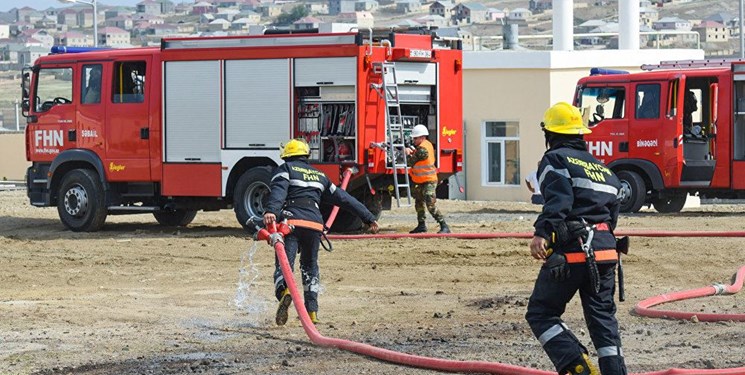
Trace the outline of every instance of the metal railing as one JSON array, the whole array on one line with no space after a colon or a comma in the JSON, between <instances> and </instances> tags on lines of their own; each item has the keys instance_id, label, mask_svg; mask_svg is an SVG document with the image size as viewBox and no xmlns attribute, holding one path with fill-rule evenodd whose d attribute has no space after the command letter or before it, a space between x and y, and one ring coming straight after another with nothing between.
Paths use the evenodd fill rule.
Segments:
<instances>
[{"instance_id":1,"label":"metal railing","mask_svg":"<svg viewBox=\"0 0 745 375\"><path fill-rule=\"evenodd\" d=\"M639 32L640 36L648 36L653 45L658 49L666 48L661 45L665 40L671 37L686 36L691 36L694 40L695 49L701 49L701 38L699 33L695 31L665 31ZM470 45L464 42L464 49L468 49L476 51L481 50L499 50L503 49L504 41L502 36L474 36ZM549 42L538 44L525 41L548 40L554 39L552 34L544 35L518 35L519 45L525 49L546 50L550 50L552 46ZM607 39L618 38L619 32L608 32L606 33L577 33L573 34L574 40L581 39L602 38ZM580 47L588 47L588 49L602 45L593 44L587 45L580 44ZM650 48L643 48L640 46L641 49L652 49Z\"/></svg>"}]
</instances>

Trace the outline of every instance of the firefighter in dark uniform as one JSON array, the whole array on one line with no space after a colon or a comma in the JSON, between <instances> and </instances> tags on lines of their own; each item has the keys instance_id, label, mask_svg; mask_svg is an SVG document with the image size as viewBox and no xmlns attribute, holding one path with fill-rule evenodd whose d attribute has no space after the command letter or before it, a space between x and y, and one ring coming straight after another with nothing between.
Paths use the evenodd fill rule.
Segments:
<instances>
[{"instance_id":1,"label":"firefighter in dark uniform","mask_svg":"<svg viewBox=\"0 0 745 375\"><path fill-rule=\"evenodd\" d=\"M294 230L285 239L285 248L290 265L294 268L294 260L299 250L305 306L313 323L317 323L319 280L318 253L322 233L324 229L323 218L319 208L321 201L337 205L360 216L374 234L378 231L378 225L374 215L361 203L342 189L337 187L321 172L312 167L307 161L310 151L308 144L299 139L292 139L283 147L280 157L286 162L276 168L270 184L270 193L263 218L265 225L269 226L277 221L286 219L289 224L294 226ZM277 325L284 325L288 318L288 310L292 300L279 264L279 260L275 257L274 283L276 296L279 302L275 320Z\"/></svg>"},{"instance_id":2,"label":"firefighter in dark uniform","mask_svg":"<svg viewBox=\"0 0 745 375\"><path fill-rule=\"evenodd\" d=\"M584 374L623 375L627 374L621 346L614 300L615 286L615 271L618 258L613 231L617 223L619 204L617 196L621 183L610 169L588 153L583 135L591 132L583 123L579 109L561 101L545 112L542 125L548 149L541 160L538 172L540 189L545 200L542 212L534 223L535 233L529 248L533 257L544 261L537 278L527 309L526 318L532 330L560 374ZM567 304L579 290L586 323L599 358L600 373L590 361L587 350L561 319Z\"/></svg>"}]
</instances>

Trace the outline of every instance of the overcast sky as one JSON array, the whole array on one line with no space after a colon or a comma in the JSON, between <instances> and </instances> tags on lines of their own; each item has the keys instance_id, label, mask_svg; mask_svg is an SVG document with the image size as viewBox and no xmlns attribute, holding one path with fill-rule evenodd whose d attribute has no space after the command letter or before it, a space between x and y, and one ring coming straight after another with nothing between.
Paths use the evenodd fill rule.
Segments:
<instances>
[{"instance_id":1,"label":"overcast sky","mask_svg":"<svg viewBox=\"0 0 745 375\"><path fill-rule=\"evenodd\" d=\"M51 7L56 7L56 8L69 6L69 3L64 3L57 0L0 0L0 11L5 12L15 7L21 8L27 6L31 7L38 10L42 10ZM103 4L108 5L116 5L133 6L143 0L103 0L98 2L99 5ZM178 3L180 1L174 1L174 3Z\"/></svg>"}]
</instances>

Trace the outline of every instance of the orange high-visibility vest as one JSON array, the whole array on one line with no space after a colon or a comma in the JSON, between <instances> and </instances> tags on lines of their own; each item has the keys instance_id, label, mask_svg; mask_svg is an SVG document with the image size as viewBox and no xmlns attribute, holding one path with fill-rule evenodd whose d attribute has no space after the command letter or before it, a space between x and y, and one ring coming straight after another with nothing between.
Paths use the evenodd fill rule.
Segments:
<instances>
[{"instance_id":1,"label":"orange high-visibility vest","mask_svg":"<svg viewBox=\"0 0 745 375\"><path fill-rule=\"evenodd\" d=\"M427 159L419 161L413 165L410 171L411 178L414 183L420 184L430 182L438 182L437 172L435 164L435 154L433 146L426 138L418 147L426 148L428 155Z\"/></svg>"}]
</instances>

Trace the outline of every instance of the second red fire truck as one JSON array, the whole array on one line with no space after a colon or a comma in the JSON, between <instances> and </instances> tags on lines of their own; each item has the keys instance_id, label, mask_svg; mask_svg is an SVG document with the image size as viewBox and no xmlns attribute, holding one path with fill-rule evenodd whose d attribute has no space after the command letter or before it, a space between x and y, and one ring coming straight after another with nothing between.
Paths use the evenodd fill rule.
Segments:
<instances>
[{"instance_id":1,"label":"second red fire truck","mask_svg":"<svg viewBox=\"0 0 745 375\"><path fill-rule=\"evenodd\" d=\"M651 204L658 212L678 212L683 208L688 194L697 194L703 198L745 198L745 61L707 60L671 62L641 66L646 72L632 73L594 69L589 76L579 80L574 103L583 110L592 131L586 138L590 152L608 165L621 179L622 212L636 212L646 204Z\"/></svg>"},{"instance_id":2,"label":"second red fire truck","mask_svg":"<svg viewBox=\"0 0 745 375\"><path fill-rule=\"evenodd\" d=\"M403 149L412 126L424 123L435 146L439 176L445 179L462 168L462 56L459 46L446 45L432 35L389 34L381 37L359 33L268 35L258 36L164 39L160 47L74 52L61 50L40 58L23 76L24 113L27 117L27 159L32 162L27 175L28 195L32 206L56 206L63 225L74 231L95 231L101 228L108 214L152 213L162 225L185 225L192 221L199 210L233 209L242 226L251 216L261 215L272 169L280 162L278 146L292 137L303 137L311 146L310 162L339 184L343 170L354 171L347 190L376 212L391 205L391 197L408 197L406 168L402 167ZM341 213L339 230L359 228L360 223Z\"/></svg>"}]
</instances>

